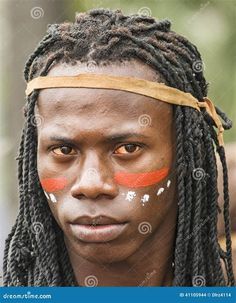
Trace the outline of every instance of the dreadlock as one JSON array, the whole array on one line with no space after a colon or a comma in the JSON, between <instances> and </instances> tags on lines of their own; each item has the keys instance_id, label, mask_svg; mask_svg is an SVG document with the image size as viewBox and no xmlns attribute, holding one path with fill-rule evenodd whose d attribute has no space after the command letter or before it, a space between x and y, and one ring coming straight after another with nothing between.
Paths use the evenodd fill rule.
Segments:
<instances>
[{"instance_id":1,"label":"dreadlock","mask_svg":"<svg viewBox=\"0 0 236 303\"><path fill-rule=\"evenodd\" d=\"M176 166L178 201L178 215L175 246L173 255L174 267L174 286L193 286L195 277L203 277L205 286L234 286L232 261L229 208L228 175L224 148L219 146L213 121L206 111L198 112L192 108L173 105L176 133ZM66 23L48 25L47 33L26 62L24 76L27 82L39 75L44 77L55 64L64 62L72 64L78 61L87 63L94 62L98 64L136 59L150 66L165 84L191 94L200 101L207 95L207 84L201 68L196 70L194 64L202 64L201 57L196 47L183 37L170 30L171 23L167 20L157 21L153 17L137 15L124 16L120 10L94 9L84 13L78 13L74 23ZM25 123L20 144L18 158L19 200L19 212L14 226L6 241L4 257L4 286L77 286L63 238L63 233L54 220L39 181L36 162L37 148L37 125L34 111L39 91L35 91L26 99L25 114ZM219 155L223 169L224 201L223 213L225 225L226 252L219 246L217 235L217 216L220 211L218 201L216 151ZM222 117L224 129L230 129L233 123L217 107L217 113ZM224 269L227 274L227 280L224 276Z\"/></svg>"}]
</instances>

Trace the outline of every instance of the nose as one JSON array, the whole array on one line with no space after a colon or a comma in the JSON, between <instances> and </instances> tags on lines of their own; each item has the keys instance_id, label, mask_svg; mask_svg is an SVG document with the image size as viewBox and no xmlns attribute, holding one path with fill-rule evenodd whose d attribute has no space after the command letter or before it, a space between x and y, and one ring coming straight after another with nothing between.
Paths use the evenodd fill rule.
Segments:
<instances>
[{"instance_id":1,"label":"nose","mask_svg":"<svg viewBox=\"0 0 236 303\"><path fill-rule=\"evenodd\" d=\"M74 198L81 199L93 199L104 198L111 199L115 198L118 194L118 188L116 183L114 180L112 171L107 162L107 161L92 154L85 160L83 164L80 165L78 173L78 177L71 189L71 194Z\"/></svg>"}]
</instances>

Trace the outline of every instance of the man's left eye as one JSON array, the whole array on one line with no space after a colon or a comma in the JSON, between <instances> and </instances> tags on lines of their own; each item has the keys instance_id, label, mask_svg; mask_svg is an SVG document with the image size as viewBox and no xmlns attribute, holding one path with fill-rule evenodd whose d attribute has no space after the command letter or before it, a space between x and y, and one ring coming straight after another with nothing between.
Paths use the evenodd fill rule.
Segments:
<instances>
[{"instance_id":1,"label":"man's left eye","mask_svg":"<svg viewBox=\"0 0 236 303\"><path fill-rule=\"evenodd\" d=\"M137 152L141 147L139 145L135 144L126 144L122 146L121 146L115 150L115 154L125 154Z\"/></svg>"},{"instance_id":2,"label":"man's left eye","mask_svg":"<svg viewBox=\"0 0 236 303\"><path fill-rule=\"evenodd\" d=\"M61 147L54 148L52 151L57 155L75 155L76 153L76 151L70 146L59 146Z\"/></svg>"}]
</instances>

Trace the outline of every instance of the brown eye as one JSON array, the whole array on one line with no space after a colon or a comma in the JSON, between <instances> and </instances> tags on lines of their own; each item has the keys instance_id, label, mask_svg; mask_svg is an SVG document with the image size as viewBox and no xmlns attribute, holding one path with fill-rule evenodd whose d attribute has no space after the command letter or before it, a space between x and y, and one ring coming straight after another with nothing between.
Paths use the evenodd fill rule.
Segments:
<instances>
[{"instance_id":1,"label":"brown eye","mask_svg":"<svg viewBox=\"0 0 236 303\"><path fill-rule=\"evenodd\" d=\"M133 153L139 150L140 146L139 146L135 144L126 144L122 146L120 146L117 150L116 148L115 154L122 154Z\"/></svg>"},{"instance_id":2,"label":"brown eye","mask_svg":"<svg viewBox=\"0 0 236 303\"><path fill-rule=\"evenodd\" d=\"M55 154L60 155L72 155L76 154L76 153L72 147L68 146L63 146L55 148L54 147L53 151Z\"/></svg>"}]
</instances>

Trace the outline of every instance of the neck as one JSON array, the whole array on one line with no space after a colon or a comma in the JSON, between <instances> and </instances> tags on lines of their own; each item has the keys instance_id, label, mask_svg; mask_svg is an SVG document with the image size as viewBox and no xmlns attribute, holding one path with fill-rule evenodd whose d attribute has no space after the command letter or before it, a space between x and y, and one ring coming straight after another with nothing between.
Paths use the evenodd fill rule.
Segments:
<instances>
[{"instance_id":1,"label":"neck","mask_svg":"<svg viewBox=\"0 0 236 303\"><path fill-rule=\"evenodd\" d=\"M91 284L94 279L98 286L171 286L173 279L173 268L172 268L176 221L176 209L171 212L168 212L168 216L164 218L164 219L153 236L147 239L137 251L125 260L116 263L102 264L90 261L76 254L73 248L67 240L65 239L66 246L68 251L70 260L79 286L86 286L86 277L91 276L96 276L91 278Z\"/></svg>"}]
</instances>

